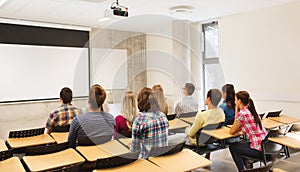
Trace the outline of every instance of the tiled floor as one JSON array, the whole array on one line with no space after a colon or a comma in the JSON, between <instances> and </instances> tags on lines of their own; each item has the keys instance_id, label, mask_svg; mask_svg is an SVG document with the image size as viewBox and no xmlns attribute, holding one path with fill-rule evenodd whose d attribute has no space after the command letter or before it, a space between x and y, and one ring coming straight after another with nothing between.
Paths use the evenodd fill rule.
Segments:
<instances>
[{"instance_id":1,"label":"tiled floor","mask_svg":"<svg viewBox=\"0 0 300 172\"><path fill-rule=\"evenodd\" d=\"M237 169L234 163L230 154L229 149L226 149L222 150L216 151L212 153L210 158L212 162L212 166L202 169L194 170L194 172L237 172ZM296 152L298 153L293 153L290 158L286 159L280 159L274 166L274 168L278 168L285 171L290 172L296 172L300 171L300 152ZM255 166L259 166L258 162Z\"/></svg>"}]
</instances>

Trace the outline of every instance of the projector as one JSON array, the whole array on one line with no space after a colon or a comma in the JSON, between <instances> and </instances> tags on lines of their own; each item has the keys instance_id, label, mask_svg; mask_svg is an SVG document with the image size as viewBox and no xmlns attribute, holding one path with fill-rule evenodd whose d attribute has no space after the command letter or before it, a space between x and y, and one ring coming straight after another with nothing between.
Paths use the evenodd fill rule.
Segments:
<instances>
[{"instance_id":1,"label":"projector","mask_svg":"<svg viewBox=\"0 0 300 172\"><path fill-rule=\"evenodd\" d=\"M115 2L113 2L110 8L111 9L106 9L104 12L104 17L111 17L115 16L128 17L128 8L124 6L119 5L118 0Z\"/></svg>"}]
</instances>

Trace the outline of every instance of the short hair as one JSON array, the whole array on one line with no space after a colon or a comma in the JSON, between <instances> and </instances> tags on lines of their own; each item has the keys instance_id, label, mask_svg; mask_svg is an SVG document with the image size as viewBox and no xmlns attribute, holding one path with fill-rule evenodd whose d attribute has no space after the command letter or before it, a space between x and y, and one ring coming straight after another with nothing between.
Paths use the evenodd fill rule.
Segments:
<instances>
[{"instance_id":1,"label":"short hair","mask_svg":"<svg viewBox=\"0 0 300 172\"><path fill-rule=\"evenodd\" d=\"M149 109L150 111L151 106L149 100L149 95L151 94L152 90L151 88L145 87L139 92L137 99L138 105L138 107L140 112L148 112Z\"/></svg>"},{"instance_id":2,"label":"short hair","mask_svg":"<svg viewBox=\"0 0 300 172\"><path fill-rule=\"evenodd\" d=\"M72 90L70 88L66 87L65 87L61 89L60 93L60 97L62 100L64 104L70 104L72 100Z\"/></svg>"},{"instance_id":3,"label":"short hair","mask_svg":"<svg viewBox=\"0 0 300 172\"><path fill-rule=\"evenodd\" d=\"M207 98L210 98L212 105L217 106L218 106L219 103L222 97L222 94L220 90L218 89L210 89L207 94Z\"/></svg>"},{"instance_id":4,"label":"short hair","mask_svg":"<svg viewBox=\"0 0 300 172\"><path fill-rule=\"evenodd\" d=\"M192 95L194 93L195 87L192 83L185 83L185 87L187 91L188 95Z\"/></svg>"},{"instance_id":5,"label":"short hair","mask_svg":"<svg viewBox=\"0 0 300 172\"><path fill-rule=\"evenodd\" d=\"M90 105L92 109L96 109L101 108L106 98L106 93L105 91L100 85L96 84L92 86L89 92L89 100L88 100Z\"/></svg>"}]
</instances>

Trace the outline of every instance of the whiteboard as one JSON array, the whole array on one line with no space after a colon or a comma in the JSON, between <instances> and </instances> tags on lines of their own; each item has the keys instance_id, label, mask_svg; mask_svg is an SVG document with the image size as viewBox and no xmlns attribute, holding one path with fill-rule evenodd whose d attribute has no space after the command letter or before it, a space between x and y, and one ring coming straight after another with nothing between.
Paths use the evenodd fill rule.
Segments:
<instances>
[{"instance_id":1,"label":"whiteboard","mask_svg":"<svg viewBox=\"0 0 300 172\"><path fill-rule=\"evenodd\" d=\"M1 81L0 88L0 102L15 101L34 100L58 98L61 88L66 87L70 87L73 91L73 96L78 97L87 96L89 87L88 56L88 48L57 47L53 46L36 46L26 45L4 44L0 44L0 77Z\"/></svg>"},{"instance_id":2,"label":"whiteboard","mask_svg":"<svg viewBox=\"0 0 300 172\"><path fill-rule=\"evenodd\" d=\"M128 87L127 60L127 50L119 49L110 49L96 48L92 48L91 51L91 68L92 73L91 75L92 83L101 85L104 89L127 89Z\"/></svg>"}]
</instances>

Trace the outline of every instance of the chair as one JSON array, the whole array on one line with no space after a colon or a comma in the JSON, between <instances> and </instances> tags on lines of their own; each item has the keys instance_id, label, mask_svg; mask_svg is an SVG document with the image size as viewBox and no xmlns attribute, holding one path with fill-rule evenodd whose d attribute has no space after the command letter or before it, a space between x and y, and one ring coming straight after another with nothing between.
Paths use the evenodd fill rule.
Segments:
<instances>
[{"instance_id":1,"label":"chair","mask_svg":"<svg viewBox=\"0 0 300 172\"><path fill-rule=\"evenodd\" d=\"M67 149L68 147L68 142L64 142L66 143L57 144L53 144L44 146L39 146L29 147L25 149L25 156L39 155L48 154L61 151Z\"/></svg>"},{"instance_id":2,"label":"chair","mask_svg":"<svg viewBox=\"0 0 300 172\"><path fill-rule=\"evenodd\" d=\"M0 152L0 161L2 161L7 159L13 157L13 150L11 149L3 151Z\"/></svg>"},{"instance_id":3,"label":"chair","mask_svg":"<svg viewBox=\"0 0 300 172\"><path fill-rule=\"evenodd\" d=\"M271 169L273 166L273 162L272 162L267 165L260 167L256 168L248 169L243 170L243 172L266 172L271 171Z\"/></svg>"},{"instance_id":4,"label":"chair","mask_svg":"<svg viewBox=\"0 0 300 172\"><path fill-rule=\"evenodd\" d=\"M110 135L106 135L108 136L103 136L95 138L90 138L87 136L86 136L78 141L78 146L90 146L102 144L107 142L111 140L112 140L112 136Z\"/></svg>"},{"instance_id":5,"label":"chair","mask_svg":"<svg viewBox=\"0 0 300 172\"><path fill-rule=\"evenodd\" d=\"M268 113L266 117L266 118L271 117L279 117L281 112L283 111L281 110L277 111L268 112Z\"/></svg>"},{"instance_id":6,"label":"chair","mask_svg":"<svg viewBox=\"0 0 300 172\"><path fill-rule=\"evenodd\" d=\"M149 157L161 156L165 156L174 154L179 152L182 151L185 142L181 142L183 143L180 143L176 145L172 145L161 147L153 147L151 148L149 153Z\"/></svg>"},{"instance_id":7,"label":"chair","mask_svg":"<svg viewBox=\"0 0 300 172\"><path fill-rule=\"evenodd\" d=\"M22 138L26 137L37 136L43 134L44 134L45 128L43 127L44 128L39 128L26 130L14 131L10 131L9 134L9 138Z\"/></svg>"},{"instance_id":8,"label":"chair","mask_svg":"<svg viewBox=\"0 0 300 172\"><path fill-rule=\"evenodd\" d=\"M82 164L83 163L81 163L73 165L65 166L51 170L47 171L48 172L80 172Z\"/></svg>"},{"instance_id":9,"label":"chair","mask_svg":"<svg viewBox=\"0 0 300 172\"><path fill-rule=\"evenodd\" d=\"M169 121L175 119L176 115L177 114L170 114L166 115L166 116L168 120Z\"/></svg>"},{"instance_id":10,"label":"chair","mask_svg":"<svg viewBox=\"0 0 300 172\"><path fill-rule=\"evenodd\" d=\"M100 169L111 168L120 166L128 164L133 162L137 160L139 156L140 152L141 151L136 151L138 152L133 152L120 155L112 157L101 159L97 159L95 166L95 169Z\"/></svg>"},{"instance_id":11,"label":"chair","mask_svg":"<svg viewBox=\"0 0 300 172\"><path fill-rule=\"evenodd\" d=\"M52 128L51 132L69 132L70 124L66 124L68 125L58 126L56 126Z\"/></svg>"},{"instance_id":12,"label":"chair","mask_svg":"<svg viewBox=\"0 0 300 172\"><path fill-rule=\"evenodd\" d=\"M185 118L192 117L196 116L197 112L196 110L195 112L191 112L183 113L179 115L179 118Z\"/></svg>"}]
</instances>

